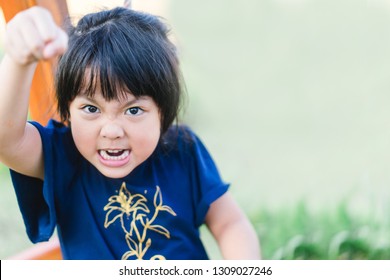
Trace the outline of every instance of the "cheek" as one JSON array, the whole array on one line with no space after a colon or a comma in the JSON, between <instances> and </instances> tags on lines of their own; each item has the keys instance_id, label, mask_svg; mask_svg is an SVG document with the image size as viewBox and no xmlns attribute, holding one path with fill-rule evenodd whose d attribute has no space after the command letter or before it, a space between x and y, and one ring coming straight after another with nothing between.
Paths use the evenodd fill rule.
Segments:
<instances>
[{"instance_id":1,"label":"cheek","mask_svg":"<svg viewBox=\"0 0 390 280\"><path fill-rule=\"evenodd\" d=\"M151 130L140 137L141 142L140 140L139 142L140 146L142 146L146 154L147 153L152 153L156 147L159 141L160 137L160 135L159 130L157 130L151 131Z\"/></svg>"},{"instance_id":2,"label":"cheek","mask_svg":"<svg viewBox=\"0 0 390 280\"><path fill-rule=\"evenodd\" d=\"M150 122L149 131L150 135L149 137L156 139L158 141L161 135L161 119L159 114L157 114L154 116L154 120L151 120Z\"/></svg>"},{"instance_id":3,"label":"cheek","mask_svg":"<svg viewBox=\"0 0 390 280\"><path fill-rule=\"evenodd\" d=\"M159 141L161 132L159 118L157 117L153 117L155 118L151 118L139 128L132 131L132 137L129 137L134 141L136 141L138 146L145 154L152 153L156 147Z\"/></svg>"},{"instance_id":4,"label":"cheek","mask_svg":"<svg viewBox=\"0 0 390 280\"><path fill-rule=\"evenodd\" d=\"M94 144L97 138L93 131L93 126L89 125L86 126L79 122L72 122L71 125L71 129L73 138L76 146L82 154L86 151L96 148Z\"/></svg>"}]
</instances>

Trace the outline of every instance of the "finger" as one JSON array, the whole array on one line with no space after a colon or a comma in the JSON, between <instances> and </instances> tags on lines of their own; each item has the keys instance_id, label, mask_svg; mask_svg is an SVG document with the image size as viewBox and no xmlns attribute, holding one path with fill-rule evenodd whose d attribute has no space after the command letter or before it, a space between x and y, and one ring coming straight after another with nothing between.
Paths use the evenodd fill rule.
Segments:
<instances>
[{"instance_id":1,"label":"finger","mask_svg":"<svg viewBox=\"0 0 390 280\"><path fill-rule=\"evenodd\" d=\"M30 9L30 17L32 20L35 27L38 31L41 37L45 43L55 39L57 32L57 28L58 28L52 16L49 11L40 7L37 6Z\"/></svg>"},{"instance_id":2,"label":"finger","mask_svg":"<svg viewBox=\"0 0 390 280\"><path fill-rule=\"evenodd\" d=\"M43 56L43 51L45 44L45 42L40 33L35 26L33 21L29 21L31 22L27 22L26 26L23 27L20 31L23 42L22 41L21 46L24 46L28 52L29 51L36 59L41 59Z\"/></svg>"},{"instance_id":3,"label":"finger","mask_svg":"<svg viewBox=\"0 0 390 280\"><path fill-rule=\"evenodd\" d=\"M4 44L6 52L16 61L22 64L26 64L35 60L37 60L35 57L34 53L30 50L26 43L21 30L16 30L16 29L10 34L6 34Z\"/></svg>"},{"instance_id":4,"label":"finger","mask_svg":"<svg viewBox=\"0 0 390 280\"><path fill-rule=\"evenodd\" d=\"M34 7L18 14L7 24L6 33L6 49L12 56L15 60L22 63L26 63L41 59L43 55L42 53L45 45L45 41L53 37L50 26L55 26L49 13L41 7ZM45 24L43 22L47 23L46 27L42 28Z\"/></svg>"},{"instance_id":5,"label":"finger","mask_svg":"<svg viewBox=\"0 0 390 280\"><path fill-rule=\"evenodd\" d=\"M56 39L46 44L43 50L43 57L44 59L48 59L52 58L57 55L63 54L66 50L68 46L68 36L62 29L58 28L57 31Z\"/></svg>"}]
</instances>

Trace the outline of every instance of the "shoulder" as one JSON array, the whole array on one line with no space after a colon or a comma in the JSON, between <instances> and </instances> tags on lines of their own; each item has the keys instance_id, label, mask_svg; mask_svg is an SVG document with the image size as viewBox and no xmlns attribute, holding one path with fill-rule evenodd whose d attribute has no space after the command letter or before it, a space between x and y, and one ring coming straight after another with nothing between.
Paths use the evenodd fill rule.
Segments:
<instances>
[{"instance_id":1,"label":"shoulder","mask_svg":"<svg viewBox=\"0 0 390 280\"><path fill-rule=\"evenodd\" d=\"M185 125L172 125L167 131L161 138L160 143L160 148L165 151L176 151L174 150L186 151L192 149L194 145L201 141L195 133L189 126Z\"/></svg>"},{"instance_id":2,"label":"shoulder","mask_svg":"<svg viewBox=\"0 0 390 280\"><path fill-rule=\"evenodd\" d=\"M53 120L50 120L46 126L44 126L37 122L33 121L29 122L36 127L42 136L47 134L50 135L54 135L52 134L59 135L69 135L71 134L70 129L69 127L62 123L52 119Z\"/></svg>"},{"instance_id":3,"label":"shoulder","mask_svg":"<svg viewBox=\"0 0 390 280\"><path fill-rule=\"evenodd\" d=\"M170 127L167 131L162 137L159 144L158 148L156 151L158 155L178 157L183 161L187 162L189 160L196 160L196 161L200 158L209 158L210 156L208 151L206 147L200 138L189 126L185 125L175 125Z\"/></svg>"},{"instance_id":4,"label":"shoulder","mask_svg":"<svg viewBox=\"0 0 390 280\"><path fill-rule=\"evenodd\" d=\"M72 157L73 154L77 154L77 149L74 143L70 128L64 124L55 120L50 120L46 126L44 126L41 124L33 121L29 122L36 127L40 134L42 141L44 153L46 154L48 153L67 154L67 157Z\"/></svg>"}]
</instances>

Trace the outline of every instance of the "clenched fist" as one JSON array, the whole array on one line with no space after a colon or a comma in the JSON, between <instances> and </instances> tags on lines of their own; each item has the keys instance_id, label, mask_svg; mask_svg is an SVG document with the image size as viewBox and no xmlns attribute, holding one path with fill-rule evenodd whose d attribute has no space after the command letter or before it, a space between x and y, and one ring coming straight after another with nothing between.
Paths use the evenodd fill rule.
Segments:
<instances>
[{"instance_id":1,"label":"clenched fist","mask_svg":"<svg viewBox=\"0 0 390 280\"><path fill-rule=\"evenodd\" d=\"M65 52L68 42L68 36L61 28L56 25L52 16L48 10L37 6L35 6L17 14L6 26L5 43L5 51L14 61L20 64L25 65L44 59L50 59Z\"/></svg>"}]
</instances>

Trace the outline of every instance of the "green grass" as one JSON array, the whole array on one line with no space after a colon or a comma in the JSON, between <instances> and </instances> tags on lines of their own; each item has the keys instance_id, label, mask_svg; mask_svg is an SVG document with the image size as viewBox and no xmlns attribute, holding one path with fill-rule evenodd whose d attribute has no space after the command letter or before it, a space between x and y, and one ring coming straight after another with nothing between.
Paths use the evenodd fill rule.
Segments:
<instances>
[{"instance_id":1,"label":"green grass","mask_svg":"<svg viewBox=\"0 0 390 280\"><path fill-rule=\"evenodd\" d=\"M262 258L269 260L384 260L390 260L390 218L386 215L379 216L372 213L363 215L352 210L351 201L347 199L339 203L338 207L331 209L314 210L309 208L307 203L302 201L290 207L283 207L277 210L265 209L260 209L254 212L250 217L261 243ZM209 254L212 259L221 259L221 255L215 242L204 227L201 232ZM383 213L387 212L382 207Z\"/></svg>"},{"instance_id":2,"label":"green grass","mask_svg":"<svg viewBox=\"0 0 390 280\"><path fill-rule=\"evenodd\" d=\"M0 209L1 207L0 216L0 259L3 259L19 252L24 249L28 248L31 244L27 237L21 215L17 205L16 197L10 180L8 168L7 170L0 162Z\"/></svg>"},{"instance_id":3,"label":"green grass","mask_svg":"<svg viewBox=\"0 0 390 280\"><path fill-rule=\"evenodd\" d=\"M383 218L383 220L374 219L351 213L347 202L340 203L339 207L333 211L322 211L314 213L307 208L303 202L290 209L284 209L277 211L263 210L253 216L252 219L262 243L262 250L264 259L323 259L327 260L346 259L360 259L367 260L390 259L390 227L389 218Z\"/></svg>"}]
</instances>

